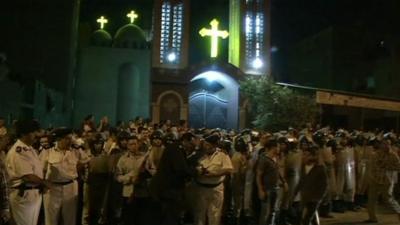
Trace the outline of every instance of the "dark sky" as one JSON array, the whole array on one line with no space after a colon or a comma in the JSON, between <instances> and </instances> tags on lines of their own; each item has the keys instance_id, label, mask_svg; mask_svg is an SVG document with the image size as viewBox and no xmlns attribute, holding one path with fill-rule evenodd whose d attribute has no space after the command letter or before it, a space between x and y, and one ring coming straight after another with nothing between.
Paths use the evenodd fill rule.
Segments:
<instances>
[{"instance_id":1,"label":"dark sky","mask_svg":"<svg viewBox=\"0 0 400 225\"><path fill-rule=\"evenodd\" d=\"M271 21L272 31L272 41L275 43L285 43L295 41L318 31L322 28L334 23L345 23L356 19L365 20L375 20L377 24L382 21L389 22L393 22L395 14L400 14L398 10L399 1L395 0L271 0L271 10L272 16ZM86 21L97 15L108 15L116 23L124 21L124 11L134 8L140 10L142 17L151 16L151 10L153 6L153 0L82 0L81 5L81 20ZM208 16L215 16L220 17L227 21L229 10L229 0L191 0L192 16L191 18L193 26L197 19L201 19ZM197 16L198 14L203 16Z\"/></svg>"},{"instance_id":2,"label":"dark sky","mask_svg":"<svg viewBox=\"0 0 400 225\"><path fill-rule=\"evenodd\" d=\"M285 66L281 64L285 61L285 51L297 42L318 32L325 28L335 24L341 24L352 23L356 21L367 22L371 28L380 32L384 30L395 33L400 30L400 0L271 0L271 46L277 47L279 51L273 54L273 63L276 67ZM149 29L151 25L151 17L153 4L153 0L82 0L81 7L81 21L86 21L96 28L95 18L105 14L109 19L108 29L113 35L118 28L127 22L125 16L126 12L132 8L140 11L140 17L138 23L143 29ZM198 30L207 25L212 18L219 18L221 22L220 27L224 29L229 29L229 0L191 0L191 7L190 30L190 61L194 63L207 58L208 50L207 42L202 41L198 34ZM221 46L226 50L222 52L221 59L227 59L227 51L228 41L221 42Z\"/></svg>"}]
</instances>

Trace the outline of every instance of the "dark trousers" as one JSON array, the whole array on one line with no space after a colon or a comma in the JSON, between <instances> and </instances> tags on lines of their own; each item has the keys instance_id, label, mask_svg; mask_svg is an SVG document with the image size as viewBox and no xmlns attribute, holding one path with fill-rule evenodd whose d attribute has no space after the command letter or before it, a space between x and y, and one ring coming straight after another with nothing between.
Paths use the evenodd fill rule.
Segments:
<instances>
[{"instance_id":1,"label":"dark trousers","mask_svg":"<svg viewBox=\"0 0 400 225\"><path fill-rule=\"evenodd\" d=\"M316 216L318 208L320 204L320 202L306 202L305 204L304 202L302 213L301 225L307 225L318 224L318 219Z\"/></svg>"},{"instance_id":2,"label":"dark trousers","mask_svg":"<svg viewBox=\"0 0 400 225\"><path fill-rule=\"evenodd\" d=\"M162 225L179 225L181 220L183 209L183 202L179 200L175 199L170 199L168 200L163 200L161 203L161 211Z\"/></svg>"},{"instance_id":3,"label":"dark trousers","mask_svg":"<svg viewBox=\"0 0 400 225\"><path fill-rule=\"evenodd\" d=\"M126 197L124 200L124 205L122 213L123 223L125 225L152 225L161 224L156 220L158 219L154 212L156 211L156 207L154 207L154 203L150 198L144 197L136 197L129 201Z\"/></svg>"}]
</instances>

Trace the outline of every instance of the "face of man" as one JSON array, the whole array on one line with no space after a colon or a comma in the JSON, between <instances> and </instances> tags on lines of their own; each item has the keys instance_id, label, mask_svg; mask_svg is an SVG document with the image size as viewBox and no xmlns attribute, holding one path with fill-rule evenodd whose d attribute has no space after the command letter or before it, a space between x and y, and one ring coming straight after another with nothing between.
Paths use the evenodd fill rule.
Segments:
<instances>
[{"instance_id":1,"label":"face of man","mask_svg":"<svg viewBox=\"0 0 400 225\"><path fill-rule=\"evenodd\" d=\"M50 145L48 137L41 137L39 140L40 147L44 148L42 149L46 149L50 148Z\"/></svg>"},{"instance_id":2,"label":"face of man","mask_svg":"<svg viewBox=\"0 0 400 225\"><path fill-rule=\"evenodd\" d=\"M120 139L120 146L122 149L126 149L127 145L127 140L126 139L122 139L121 141Z\"/></svg>"},{"instance_id":3,"label":"face of man","mask_svg":"<svg viewBox=\"0 0 400 225\"><path fill-rule=\"evenodd\" d=\"M67 135L59 140L57 143L58 143L58 148L62 150L69 150L71 146L72 142L72 135L70 134L71 135Z\"/></svg>"},{"instance_id":4,"label":"face of man","mask_svg":"<svg viewBox=\"0 0 400 225\"><path fill-rule=\"evenodd\" d=\"M271 147L271 151L273 151L277 157L280 153L280 149L278 145Z\"/></svg>"},{"instance_id":5,"label":"face of man","mask_svg":"<svg viewBox=\"0 0 400 225\"><path fill-rule=\"evenodd\" d=\"M137 139L130 139L129 141L128 139L127 145L127 149L131 152L137 152L139 149L139 144Z\"/></svg>"},{"instance_id":6,"label":"face of man","mask_svg":"<svg viewBox=\"0 0 400 225\"><path fill-rule=\"evenodd\" d=\"M36 142L39 135L40 134L36 131L32 132L28 134L24 137L24 140L25 144L29 145L33 145Z\"/></svg>"}]
</instances>

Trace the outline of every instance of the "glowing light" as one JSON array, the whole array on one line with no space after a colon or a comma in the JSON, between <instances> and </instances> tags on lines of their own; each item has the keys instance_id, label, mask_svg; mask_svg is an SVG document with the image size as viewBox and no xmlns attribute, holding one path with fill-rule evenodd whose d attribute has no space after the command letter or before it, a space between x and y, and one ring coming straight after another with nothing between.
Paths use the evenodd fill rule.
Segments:
<instances>
[{"instance_id":1,"label":"glowing light","mask_svg":"<svg viewBox=\"0 0 400 225\"><path fill-rule=\"evenodd\" d=\"M173 62L176 60L176 54L174 52L170 52L172 53L169 53L167 57L168 61Z\"/></svg>"},{"instance_id":2,"label":"glowing light","mask_svg":"<svg viewBox=\"0 0 400 225\"><path fill-rule=\"evenodd\" d=\"M211 29L202 28L199 33L202 37L206 36L210 36L211 38L211 57L213 58L217 57L218 53L218 38L220 37L224 39L228 37L229 33L225 30L218 30L219 23L218 20L214 19L213 19L210 24L211 25Z\"/></svg>"},{"instance_id":3,"label":"glowing light","mask_svg":"<svg viewBox=\"0 0 400 225\"><path fill-rule=\"evenodd\" d=\"M263 65L263 63L261 59L259 58L255 58L257 59L254 59L252 64L253 68L258 69L262 67Z\"/></svg>"},{"instance_id":4,"label":"glowing light","mask_svg":"<svg viewBox=\"0 0 400 225\"><path fill-rule=\"evenodd\" d=\"M104 16L101 16L98 20L97 18L97 23L101 24L100 25L100 29L103 29L105 24L109 22L108 21Z\"/></svg>"},{"instance_id":5,"label":"glowing light","mask_svg":"<svg viewBox=\"0 0 400 225\"><path fill-rule=\"evenodd\" d=\"M127 14L127 17L130 18L130 23L133 24L136 18L137 19L138 18L138 14L134 13L136 12L132 10L131 12Z\"/></svg>"}]
</instances>

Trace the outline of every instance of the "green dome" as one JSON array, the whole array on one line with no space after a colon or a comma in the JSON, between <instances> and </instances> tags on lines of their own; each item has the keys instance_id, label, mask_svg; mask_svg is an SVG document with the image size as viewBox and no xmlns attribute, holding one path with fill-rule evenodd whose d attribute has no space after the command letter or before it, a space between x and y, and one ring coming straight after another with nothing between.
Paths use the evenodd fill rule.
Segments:
<instances>
[{"instance_id":1,"label":"green dome","mask_svg":"<svg viewBox=\"0 0 400 225\"><path fill-rule=\"evenodd\" d=\"M127 48L135 48L139 46L144 46L142 45L146 43L146 39L144 31L139 27L137 25L131 24L127 24L119 29L114 37L114 44L112 44L116 47Z\"/></svg>"},{"instance_id":2,"label":"green dome","mask_svg":"<svg viewBox=\"0 0 400 225\"><path fill-rule=\"evenodd\" d=\"M106 31L102 29L98 29L100 30L96 30L92 35L90 40L91 44L91 45L96 46L111 46L112 40L112 38L110 34Z\"/></svg>"}]
</instances>

